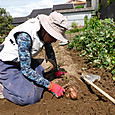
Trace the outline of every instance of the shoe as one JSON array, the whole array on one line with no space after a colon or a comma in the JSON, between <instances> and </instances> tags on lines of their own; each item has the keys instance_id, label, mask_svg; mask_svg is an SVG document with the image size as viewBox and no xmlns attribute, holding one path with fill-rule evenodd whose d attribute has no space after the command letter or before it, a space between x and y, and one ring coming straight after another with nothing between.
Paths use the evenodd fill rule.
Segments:
<instances>
[{"instance_id":1,"label":"shoe","mask_svg":"<svg viewBox=\"0 0 115 115\"><path fill-rule=\"evenodd\" d=\"M3 87L1 83L0 84L0 99L3 99L4 98L3 93Z\"/></svg>"},{"instance_id":2,"label":"shoe","mask_svg":"<svg viewBox=\"0 0 115 115\"><path fill-rule=\"evenodd\" d=\"M58 44L61 46L67 45L69 43L67 42L62 42L62 41Z\"/></svg>"}]
</instances>

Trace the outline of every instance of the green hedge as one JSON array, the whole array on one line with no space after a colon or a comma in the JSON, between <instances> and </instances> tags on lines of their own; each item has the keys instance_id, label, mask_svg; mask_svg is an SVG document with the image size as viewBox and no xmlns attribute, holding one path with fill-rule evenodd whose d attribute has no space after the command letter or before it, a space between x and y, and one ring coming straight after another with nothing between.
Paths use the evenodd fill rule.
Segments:
<instances>
[{"instance_id":1,"label":"green hedge","mask_svg":"<svg viewBox=\"0 0 115 115\"><path fill-rule=\"evenodd\" d=\"M86 56L89 61L89 63L94 63L94 65L98 67L107 69L108 70L114 75L115 73L115 24L112 19L99 20L97 17L93 17L88 21L87 17L85 17L84 22L85 23L84 27L79 35L77 34L75 38L70 42L68 48L73 49L71 48L81 51L81 56Z\"/></svg>"}]
</instances>

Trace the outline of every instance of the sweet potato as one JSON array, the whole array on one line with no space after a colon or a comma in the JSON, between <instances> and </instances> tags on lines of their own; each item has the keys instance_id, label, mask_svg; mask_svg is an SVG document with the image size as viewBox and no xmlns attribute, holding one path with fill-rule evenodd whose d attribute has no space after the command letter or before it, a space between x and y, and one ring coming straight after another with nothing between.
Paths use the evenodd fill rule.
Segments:
<instances>
[{"instance_id":1,"label":"sweet potato","mask_svg":"<svg viewBox=\"0 0 115 115\"><path fill-rule=\"evenodd\" d=\"M73 100L77 99L77 93L73 88L69 88L70 94L71 99L75 99Z\"/></svg>"}]
</instances>

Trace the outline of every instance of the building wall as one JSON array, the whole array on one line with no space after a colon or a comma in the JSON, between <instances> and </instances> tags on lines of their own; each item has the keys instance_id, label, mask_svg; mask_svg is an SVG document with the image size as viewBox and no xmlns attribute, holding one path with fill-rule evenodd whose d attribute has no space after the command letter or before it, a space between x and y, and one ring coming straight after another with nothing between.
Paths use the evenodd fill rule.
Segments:
<instances>
[{"instance_id":1,"label":"building wall","mask_svg":"<svg viewBox=\"0 0 115 115\"><path fill-rule=\"evenodd\" d=\"M88 18L89 19L90 19L92 15L92 13L90 12L78 12L74 13L67 13L62 15L66 16L69 23L68 24L69 28L71 26L72 22L74 22L78 24L78 26L84 26L84 18L87 14Z\"/></svg>"},{"instance_id":2,"label":"building wall","mask_svg":"<svg viewBox=\"0 0 115 115\"><path fill-rule=\"evenodd\" d=\"M57 12L62 13L65 17L66 15L66 17L68 21L68 25L70 29L72 22L74 22L78 24L78 26L84 26L84 17L87 16L88 16L88 20L89 19L93 16L94 16L94 11L96 11L92 8L91 7L87 8L82 8L78 9L66 10L57 10Z\"/></svg>"}]
</instances>

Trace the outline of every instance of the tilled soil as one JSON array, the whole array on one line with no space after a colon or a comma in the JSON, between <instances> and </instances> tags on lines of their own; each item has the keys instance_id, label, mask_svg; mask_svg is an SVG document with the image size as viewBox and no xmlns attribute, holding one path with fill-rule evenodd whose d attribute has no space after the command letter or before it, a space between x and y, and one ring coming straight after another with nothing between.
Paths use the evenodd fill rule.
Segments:
<instances>
[{"instance_id":1,"label":"tilled soil","mask_svg":"<svg viewBox=\"0 0 115 115\"><path fill-rule=\"evenodd\" d=\"M64 70L67 71L70 76L70 78L63 77L58 79L52 80L55 82L61 85L62 86L70 82L70 84L66 87L71 87L73 84L76 88L77 93L78 97L77 100L72 100L64 95L63 97L58 99L49 92L45 91L41 100L41 101L33 105L23 106L16 105L10 102L5 99L0 100L0 115L115 115L115 105L109 100L101 94L98 91L81 79L81 73L84 71L88 73L91 73L95 75L99 75L102 79L100 81L96 81L95 84L103 90L114 98L115 98L115 81L113 81L112 76L109 72L103 69L94 68L93 65L89 67L83 57L80 57L78 52L72 50L68 50L66 46L59 46L57 43L53 44L56 55L58 65L60 68L60 70ZM44 51L43 51L36 57L44 57Z\"/></svg>"}]
</instances>

